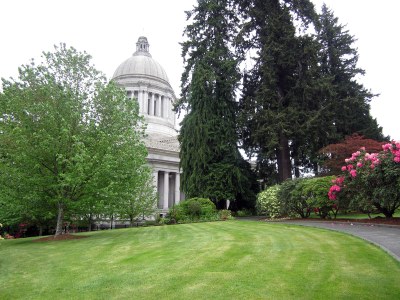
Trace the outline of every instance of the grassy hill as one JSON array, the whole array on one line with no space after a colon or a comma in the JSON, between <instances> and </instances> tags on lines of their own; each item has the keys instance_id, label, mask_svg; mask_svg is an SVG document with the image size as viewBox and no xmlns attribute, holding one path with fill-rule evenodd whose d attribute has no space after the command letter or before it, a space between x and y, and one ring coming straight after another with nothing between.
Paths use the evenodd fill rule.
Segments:
<instances>
[{"instance_id":1,"label":"grassy hill","mask_svg":"<svg viewBox=\"0 0 400 300\"><path fill-rule=\"evenodd\" d=\"M380 249L360 239L340 233L325 230L280 224L245 221L229 221L167 226L125 229L87 233L88 238L61 241L33 242L33 238L0 241L0 299L193 299L398 299L400 291L400 264Z\"/></svg>"}]
</instances>

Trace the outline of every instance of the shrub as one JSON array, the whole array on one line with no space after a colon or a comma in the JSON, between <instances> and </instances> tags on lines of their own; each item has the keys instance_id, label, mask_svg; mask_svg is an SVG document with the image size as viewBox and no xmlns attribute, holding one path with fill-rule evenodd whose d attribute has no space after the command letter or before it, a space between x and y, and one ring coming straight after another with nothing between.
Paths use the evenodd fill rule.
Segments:
<instances>
[{"instance_id":1,"label":"shrub","mask_svg":"<svg viewBox=\"0 0 400 300\"><path fill-rule=\"evenodd\" d=\"M175 205L169 210L168 217L176 222L181 223L196 221L217 220L218 216L215 204L211 200L203 198L192 198L181 202L179 204Z\"/></svg>"},{"instance_id":2,"label":"shrub","mask_svg":"<svg viewBox=\"0 0 400 300\"><path fill-rule=\"evenodd\" d=\"M230 210L226 210L227 209L223 210L220 210L219 212L219 216L221 220L229 220L233 219L232 214Z\"/></svg>"},{"instance_id":3,"label":"shrub","mask_svg":"<svg viewBox=\"0 0 400 300\"><path fill-rule=\"evenodd\" d=\"M382 146L382 151L378 153L366 153L365 148L361 149L345 160L345 164L342 168L343 176L339 177L329 191L329 199L336 200L345 197L351 198L350 207L363 211L370 212L374 207L388 218L392 217L396 209L400 207L400 142L392 142Z\"/></svg>"},{"instance_id":4,"label":"shrub","mask_svg":"<svg viewBox=\"0 0 400 300\"><path fill-rule=\"evenodd\" d=\"M328 194L329 189L335 177L331 176L327 176L325 177L321 177L309 178L305 179L302 183L302 192L306 202L313 207L315 211L320 217L324 219L331 216L332 213L335 219L339 208L338 202L333 200L329 199Z\"/></svg>"},{"instance_id":5,"label":"shrub","mask_svg":"<svg viewBox=\"0 0 400 300\"><path fill-rule=\"evenodd\" d=\"M271 218L276 218L281 216L281 207L280 202L277 196L280 187L279 185L275 185L270 187L258 194L256 204L257 213L260 215L265 215Z\"/></svg>"},{"instance_id":6,"label":"shrub","mask_svg":"<svg viewBox=\"0 0 400 300\"><path fill-rule=\"evenodd\" d=\"M278 195L278 197L282 207L282 211L291 216L294 213L299 215L303 218L308 218L313 210L322 218L326 218L332 214L336 217L337 212L339 208L338 203L329 199L327 195L329 188L334 177L330 176L325 177L305 178L284 181L281 186Z\"/></svg>"},{"instance_id":7,"label":"shrub","mask_svg":"<svg viewBox=\"0 0 400 300\"><path fill-rule=\"evenodd\" d=\"M253 212L249 209L241 209L243 210L239 210L236 212L236 216L241 217L245 217L254 215L253 214Z\"/></svg>"},{"instance_id":8,"label":"shrub","mask_svg":"<svg viewBox=\"0 0 400 300\"><path fill-rule=\"evenodd\" d=\"M293 216L300 215L301 218L308 218L312 210L312 205L306 201L306 197L301 192L302 188L302 184L305 179L288 179L282 183L277 195L278 198L281 204L281 209L283 215Z\"/></svg>"}]
</instances>

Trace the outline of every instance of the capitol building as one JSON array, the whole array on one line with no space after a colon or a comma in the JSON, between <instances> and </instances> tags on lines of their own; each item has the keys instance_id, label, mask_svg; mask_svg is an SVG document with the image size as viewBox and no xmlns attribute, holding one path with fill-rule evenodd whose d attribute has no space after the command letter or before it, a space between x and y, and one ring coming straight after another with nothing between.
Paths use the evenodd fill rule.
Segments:
<instances>
[{"instance_id":1,"label":"capitol building","mask_svg":"<svg viewBox=\"0 0 400 300\"><path fill-rule=\"evenodd\" d=\"M146 37L141 36L136 43L136 50L133 55L120 64L114 73L113 80L125 89L129 98L138 100L139 106L139 112L144 118L147 124L145 142L148 152L147 160L153 171L154 185L159 196L158 207L163 214L167 212L169 208L183 200L184 196L180 190L179 145L177 138L176 117L173 111L173 103L177 100L164 69L157 61L153 59L149 51L149 44Z\"/></svg>"}]
</instances>

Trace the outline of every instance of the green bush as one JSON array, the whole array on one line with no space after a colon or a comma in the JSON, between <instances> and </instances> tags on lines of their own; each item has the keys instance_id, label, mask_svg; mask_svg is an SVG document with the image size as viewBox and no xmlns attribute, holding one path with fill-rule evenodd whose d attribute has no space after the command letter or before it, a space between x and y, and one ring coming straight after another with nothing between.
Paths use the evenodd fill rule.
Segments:
<instances>
[{"instance_id":1,"label":"green bush","mask_svg":"<svg viewBox=\"0 0 400 300\"><path fill-rule=\"evenodd\" d=\"M192 198L181 202L170 209L168 214L168 218L178 223L184 223L196 221L204 221L217 220L219 219L215 204L211 200L203 198Z\"/></svg>"},{"instance_id":2,"label":"green bush","mask_svg":"<svg viewBox=\"0 0 400 300\"><path fill-rule=\"evenodd\" d=\"M223 210L220 210L219 212L219 216L221 220L229 220L233 219L232 214L230 210L226 210L227 209Z\"/></svg>"},{"instance_id":3,"label":"green bush","mask_svg":"<svg viewBox=\"0 0 400 300\"><path fill-rule=\"evenodd\" d=\"M330 176L325 177L305 178L298 179L287 180L281 184L281 187L278 193L278 197L282 207L282 211L287 215L291 216L295 214L299 215L303 218L308 218L313 210L318 213L321 218L325 218L331 215L332 212L334 216L336 216L337 210L335 203L328 198L328 192L334 177Z\"/></svg>"},{"instance_id":4,"label":"green bush","mask_svg":"<svg viewBox=\"0 0 400 300\"><path fill-rule=\"evenodd\" d=\"M280 186L278 185L274 185L259 193L257 197L256 205L257 213L260 215L265 215L271 218L276 218L281 217L281 205L279 200L277 196Z\"/></svg>"},{"instance_id":5,"label":"green bush","mask_svg":"<svg viewBox=\"0 0 400 300\"><path fill-rule=\"evenodd\" d=\"M336 177L330 176L324 177L307 178L303 182L302 191L304 196L309 204L314 208L316 213L322 218L331 217L332 213L336 218L337 211L337 207L333 200L328 199L328 193L330 188L332 184L332 180Z\"/></svg>"},{"instance_id":6,"label":"green bush","mask_svg":"<svg viewBox=\"0 0 400 300\"><path fill-rule=\"evenodd\" d=\"M281 204L282 213L287 216L299 216L299 215L303 218L308 218L312 210L312 208L307 202L305 198L301 193L302 183L305 179L288 179L282 183L277 195L278 198Z\"/></svg>"},{"instance_id":7,"label":"green bush","mask_svg":"<svg viewBox=\"0 0 400 300\"><path fill-rule=\"evenodd\" d=\"M236 212L236 216L241 217L245 217L252 216L253 214L253 212L249 209L241 209L243 210L239 210Z\"/></svg>"}]
</instances>

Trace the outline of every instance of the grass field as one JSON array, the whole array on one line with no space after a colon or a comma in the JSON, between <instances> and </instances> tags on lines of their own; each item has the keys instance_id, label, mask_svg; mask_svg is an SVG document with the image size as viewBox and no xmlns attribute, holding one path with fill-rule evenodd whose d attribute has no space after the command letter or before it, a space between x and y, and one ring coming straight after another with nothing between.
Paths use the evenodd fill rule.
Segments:
<instances>
[{"instance_id":1,"label":"grass field","mask_svg":"<svg viewBox=\"0 0 400 300\"><path fill-rule=\"evenodd\" d=\"M0 299L200 299L399 299L400 289L400 263L375 246L354 237L326 230L280 224L246 221L220 222L126 229L86 233L89 238L74 240L43 242L32 242L33 238L0 241Z\"/></svg>"}]
</instances>

